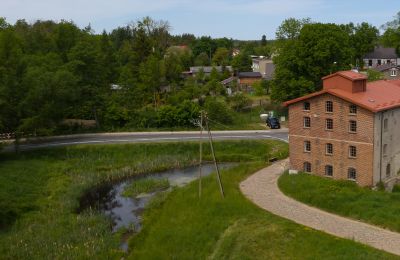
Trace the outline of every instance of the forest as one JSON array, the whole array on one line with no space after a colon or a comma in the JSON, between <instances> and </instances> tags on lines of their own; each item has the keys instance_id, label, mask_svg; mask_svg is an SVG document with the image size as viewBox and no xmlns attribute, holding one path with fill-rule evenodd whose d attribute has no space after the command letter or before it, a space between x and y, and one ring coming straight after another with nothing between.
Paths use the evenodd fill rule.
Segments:
<instances>
[{"instance_id":1,"label":"forest","mask_svg":"<svg viewBox=\"0 0 400 260\"><path fill-rule=\"evenodd\" d=\"M31 23L21 19L10 25L4 18L0 18L0 133L10 132L22 135L49 135L71 131L82 131L64 123L68 120L94 120L96 129L103 131L119 129L169 128L174 127L191 128L193 119L198 117L200 110L208 111L210 119L225 125L231 124L236 113L249 106L249 95L238 92L230 97L220 82L231 76L225 66L232 66L234 74L240 71L251 71L251 55L272 57L276 66L275 79L258 87L260 95L267 93L267 89L271 89L271 98L278 102L318 90L321 86L320 77L336 71L362 66L362 56L379 44L400 49L400 12L395 19L382 26L382 36L377 28L367 23L338 25L313 22L309 19L286 18L276 31L276 39L268 41L265 35L254 41L240 41L228 38L215 39L208 36L197 37L192 34L172 35L168 21L157 21L148 17L117 28L109 32L95 33L90 26L81 29L71 21L38 21ZM222 66L222 72L213 69L209 76L199 72L195 77L183 77L182 72L189 70L189 66L210 66ZM241 50L237 56L232 55L234 49Z\"/></svg>"}]
</instances>

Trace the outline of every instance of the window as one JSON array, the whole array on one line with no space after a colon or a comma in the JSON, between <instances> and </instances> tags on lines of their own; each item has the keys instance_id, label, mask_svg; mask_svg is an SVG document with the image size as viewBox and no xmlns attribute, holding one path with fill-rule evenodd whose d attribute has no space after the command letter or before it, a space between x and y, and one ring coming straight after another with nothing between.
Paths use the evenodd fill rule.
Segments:
<instances>
[{"instance_id":1,"label":"window","mask_svg":"<svg viewBox=\"0 0 400 260\"><path fill-rule=\"evenodd\" d=\"M387 164L386 171L386 177L390 177L391 173L391 169L390 164Z\"/></svg>"},{"instance_id":2,"label":"window","mask_svg":"<svg viewBox=\"0 0 400 260\"><path fill-rule=\"evenodd\" d=\"M310 173L311 171L311 163L307 162L304 162L303 167L304 172Z\"/></svg>"},{"instance_id":3,"label":"window","mask_svg":"<svg viewBox=\"0 0 400 260\"><path fill-rule=\"evenodd\" d=\"M349 132L354 133L358 132L357 131L357 121L351 120L349 122Z\"/></svg>"},{"instance_id":4,"label":"window","mask_svg":"<svg viewBox=\"0 0 400 260\"><path fill-rule=\"evenodd\" d=\"M384 144L383 147L383 155L386 156L387 154L387 144Z\"/></svg>"},{"instance_id":5,"label":"window","mask_svg":"<svg viewBox=\"0 0 400 260\"><path fill-rule=\"evenodd\" d=\"M389 59L388 58L386 62L388 63L386 64L391 64L391 60Z\"/></svg>"},{"instance_id":6,"label":"window","mask_svg":"<svg viewBox=\"0 0 400 260\"><path fill-rule=\"evenodd\" d=\"M326 112L330 112L329 113L333 112L333 102L331 101L326 101Z\"/></svg>"},{"instance_id":7,"label":"window","mask_svg":"<svg viewBox=\"0 0 400 260\"><path fill-rule=\"evenodd\" d=\"M304 102L303 105L303 110L308 111L310 111L310 103L308 102Z\"/></svg>"},{"instance_id":8,"label":"window","mask_svg":"<svg viewBox=\"0 0 400 260\"><path fill-rule=\"evenodd\" d=\"M325 175L328 176L333 176L333 166L331 165L326 165L325 168Z\"/></svg>"},{"instance_id":9,"label":"window","mask_svg":"<svg viewBox=\"0 0 400 260\"><path fill-rule=\"evenodd\" d=\"M393 76L397 76L397 71L395 70L391 70L390 72L390 76L395 77Z\"/></svg>"},{"instance_id":10,"label":"window","mask_svg":"<svg viewBox=\"0 0 400 260\"><path fill-rule=\"evenodd\" d=\"M310 117L304 117L303 120L303 126L306 128L310 128L311 122L311 121Z\"/></svg>"},{"instance_id":11,"label":"window","mask_svg":"<svg viewBox=\"0 0 400 260\"><path fill-rule=\"evenodd\" d=\"M332 155L333 153L333 145L331 143L327 143L326 146L326 155Z\"/></svg>"},{"instance_id":12,"label":"window","mask_svg":"<svg viewBox=\"0 0 400 260\"><path fill-rule=\"evenodd\" d=\"M311 142L309 141L304 141L304 152L311 152Z\"/></svg>"},{"instance_id":13,"label":"window","mask_svg":"<svg viewBox=\"0 0 400 260\"><path fill-rule=\"evenodd\" d=\"M349 146L349 157L352 158L356 158L357 156L357 150L355 146Z\"/></svg>"},{"instance_id":14,"label":"window","mask_svg":"<svg viewBox=\"0 0 400 260\"><path fill-rule=\"evenodd\" d=\"M326 129L328 130L332 130L333 128L333 119L326 119Z\"/></svg>"},{"instance_id":15,"label":"window","mask_svg":"<svg viewBox=\"0 0 400 260\"><path fill-rule=\"evenodd\" d=\"M357 170L351 167L349 168L348 169L348 179L352 180L356 180L357 175L356 171Z\"/></svg>"},{"instance_id":16,"label":"window","mask_svg":"<svg viewBox=\"0 0 400 260\"><path fill-rule=\"evenodd\" d=\"M353 104L352 103L349 107L349 113L352 114L356 114L357 112L357 106Z\"/></svg>"},{"instance_id":17,"label":"window","mask_svg":"<svg viewBox=\"0 0 400 260\"><path fill-rule=\"evenodd\" d=\"M379 58L377 61L378 66L379 65L381 65L381 60Z\"/></svg>"},{"instance_id":18,"label":"window","mask_svg":"<svg viewBox=\"0 0 400 260\"><path fill-rule=\"evenodd\" d=\"M369 61L368 59L368 66L370 66L371 67L373 62L371 58Z\"/></svg>"},{"instance_id":19,"label":"window","mask_svg":"<svg viewBox=\"0 0 400 260\"><path fill-rule=\"evenodd\" d=\"M388 130L388 119L387 118L385 119L384 120L383 126L385 132L386 131Z\"/></svg>"}]
</instances>

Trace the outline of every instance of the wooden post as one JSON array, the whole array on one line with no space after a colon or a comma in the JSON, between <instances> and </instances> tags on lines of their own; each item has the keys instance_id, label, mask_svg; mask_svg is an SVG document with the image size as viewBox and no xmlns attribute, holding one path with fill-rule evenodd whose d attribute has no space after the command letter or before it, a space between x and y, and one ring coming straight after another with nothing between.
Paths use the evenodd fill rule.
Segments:
<instances>
[{"instance_id":1,"label":"wooden post","mask_svg":"<svg viewBox=\"0 0 400 260\"><path fill-rule=\"evenodd\" d=\"M222 184L219 170L215 155L213 145L212 136L209 127L208 122L208 118L206 114L206 126L207 128L210 145L211 150L214 162L215 167L216 169L217 179L219 186L222 197L224 197L224 190Z\"/></svg>"}]
</instances>

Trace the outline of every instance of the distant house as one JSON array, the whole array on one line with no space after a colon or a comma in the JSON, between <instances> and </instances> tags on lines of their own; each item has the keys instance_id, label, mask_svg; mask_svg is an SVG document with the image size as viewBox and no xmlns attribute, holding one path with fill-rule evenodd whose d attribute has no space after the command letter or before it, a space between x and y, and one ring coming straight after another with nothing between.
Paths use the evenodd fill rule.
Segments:
<instances>
[{"instance_id":1,"label":"distant house","mask_svg":"<svg viewBox=\"0 0 400 260\"><path fill-rule=\"evenodd\" d=\"M257 72L261 73L263 79L267 80L271 80L273 77L275 70L275 65L274 65L272 60L261 56L262 57L253 58L252 61L252 68L253 72Z\"/></svg>"},{"instance_id":2,"label":"distant house","mask_svg":"<svg viewBox=\"0 0 400 260\"><path fill-rule=\"evenodd\" d=\"M400 67L399 65L391 64L387 64L389 63L385 64L372 68L374 70L380 72L384 75L384 79L400 79Z\"/></svg>"},{"instance_id":3,"label":"distant house","mask_svg":"<svg viewBox=\"0 0 400 260\"><path fill-rule=\"evenodd\" d=\"M396 65L400 65L400 59L396 52L395 48L387 48L380 46L376 46L378 47L375 47L374 51L369 53L365 55L363 59L364 65L367 68L375 68L385 64Z\"/></svg>"},{"instance_id":4,"label":"distant house","mask_svg":"<svg viewBox=\"0 0 400 260\"><path fill-rule=\"evenodd\" d=\"M230 97L235 90L236 90L237 82L237 78L232 76L220 82L225 88L227 92L227 93Z\"/></svg>"},{"instance_id":5,"label":"distant house","mask_svg":"<svg viewBox=\"0 0 400 260\"><path fill-rule=\"evenodd\" d=\"M225 70L232 72L233 70L231 66L193 66L195 67L190 67L190 70L182 73L185 76L194 76L202 70L206 77L210 75L213 68L215 68L218 72L222 73Z\"/></svg>"},{"instance_id":6,"label":"distant house","mask_svg":"<svg viewBox=\"0 0 400 260\"><path fill-rule=\"evenodd\" d=\"M240 89L244 90L245 91L251 91L251 87L254 83L262 80L262 76L260 72L239 72L237 76Z\"/></svg>"}]
</instances>

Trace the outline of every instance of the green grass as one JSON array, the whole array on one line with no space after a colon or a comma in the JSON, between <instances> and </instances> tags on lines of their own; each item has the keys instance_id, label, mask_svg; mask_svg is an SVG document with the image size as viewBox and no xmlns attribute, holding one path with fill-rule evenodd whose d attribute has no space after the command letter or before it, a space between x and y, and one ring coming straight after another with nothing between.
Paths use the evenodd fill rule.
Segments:
<instances>
[{"instance_id":1,"label":"green grass","mask_svg":"<svg viewBox=\"0 0 400 260\"><path fill-rule=\"evenodd\" d=\"M120 257L122 253L119 249L119 238L111 233L109 221L101 215L93 212L77 215L76 210L79 206L79 198L88 190L105 182L112 181L149 172L160 171L175 167L182 167L195 164L198 158L198 143L164 143L160 144L91 145L77 146L25 152L18 155L4 153L0 154L0 259L49 259L116 258ZM287 145L274 141L238 141L234 142L216 142L215 147L218 160L227 161L239 161L256 160L267 161L270 156L287 156ZM204 144L204 159L211 159L208 145Z\"/></svg>"},{"instance_id":2,"label":"green grass","mask_svg":"<svg viewBox=\"0 0 400 260\"><path fill-rule=\"evenodd\" d=\"M396 259L396 257L349 240L340 239L294 223L269 213L257 207L246 199L239 190L239 183L247 176L260 168L265 167L265 163L258 162L247 164L242 164L234 168L222 171L222 179L226 193L226 197L222 199L214 176L209 176L203 180L203 196L198 199L198 181L194 182L182 188L173 190L167 197L157 198L156 202L144 213L144 229L129 241L131 252L128 259L268 259Z\"/></svg>"},{"instance_id":3,"label":"green grass","mask_svg":"<svg viewBox=\"0 0 400 260\"><path fill-rule=\"evenodd\" d=\"M167 189L170 185L168 179L149 179L145 178L147 179L141 179L133 181L130 185L125 188L122 194L123 196L128 197L134 197L142 193L154 192L152 191Z\"/></svg>"},{"instance_id":4,"label":"green grass","mask_svg":"<svg viewBox=\"0 0 400 260\"><path fill-rule=\"evenodd\" d=\"M287 195L307 204L320 208L324 210L344 216L390 229L394 231L400 232L400 193L390 193L382 191L374 191L368 188L360 187L351 181L340 181L327 178L323 178L308 174L302 174L294 175L284 174L279 179L278 184L281 190Z\"/></svg>"}]
</instances>

